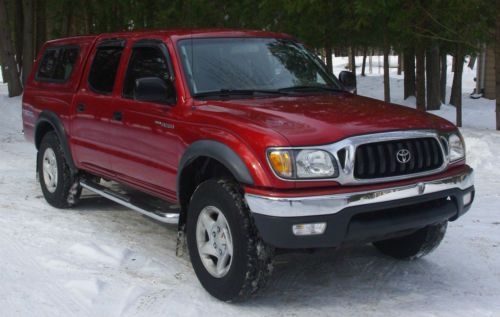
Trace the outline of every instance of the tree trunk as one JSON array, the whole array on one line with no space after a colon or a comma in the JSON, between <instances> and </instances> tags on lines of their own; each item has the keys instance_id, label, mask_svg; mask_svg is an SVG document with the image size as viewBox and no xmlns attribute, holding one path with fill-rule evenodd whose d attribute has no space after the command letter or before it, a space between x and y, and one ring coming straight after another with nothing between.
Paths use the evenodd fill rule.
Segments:
<instances>
[{"instance_id":1,"label":"tree trunk","mask_svg":"<svg viewBox=\"0 0 500 317\"><path fill-rule=\"evenodd\" d=\"M416 81L415 79L416 85L416 105L417 109L422 111L426 111L425 94L425 51L422 43L417 43L416 50Z\"/></svg>"},{"instance_id":2,"label":"tree trunk","mask_svg":"<svg viewBox=\"0 0 500 317\"><path fill-rule=\"evenodd\" d=\"M35 53L38 53L41 47L47 39L47 34L46 5L46 0L36 0L36 42Z\"/></svg>"},{"instance_id":3,"label":"tree trunk","mask_svg":"<svg viewBox=\"0 0 500 317\"><path fill-rule=\"evenodd\" d=\"M402 71L403 63L403 57L401 53L399 53L398 56L398 63L397 74L400 75L401 75Z\"/></svg>"},{"instance_id":4,"label":"tree trunk","mask_svg":"<svg viewBox=\"0 0 500 317\"><path fill-rule=\"evenodd\" d=\"M436 44L432 44L431 48L428 49L426 53L426 64L427 86L427 110L439 110L441 105L440 86L440 61L439 48Z\"/></svg>"},{"instance_id":5,"label":"tree trunk","mask_svg":"<svg viewBox=\"0 0 500 317\"><path fill-rule=\"evenodd\" d=\"M455 56L455 69L451 93L450 104L456 106L456 125L461 128L462 124L462 79L463 67L464 55L461 48L457 48Z\"/></svg>"},{"instance_id":6,"label":"tree trunk","mask_svg":"<svg viewBox=\"0 0 500 317\"><path fill-rule=\"evenodd\" d=\"M384 35L384 53L383 51L384 57L384 63L383 61L384 67L384 76L383 74L384 80L384 101L386 102L390 102L390 88L389 67L389 55L390 47L388 41L387 35Z\"/></svg>"},{"instance_id":7,"label":"tree trunk","mask_svg":"<svg viewBox=\"0 0 500 317\"><path fill-rule=\"evenodd\" d=\"M14 49L12 43L11 34L11 29L10 25L7 20L7 13L5 0L0 0L0 25L3 25L0 28L0 42L2 45L0 48L1 59L5 65L6 71L6 77L8 84L8 91L9 97L20 95L22 92L22 87L20 82L19 73L17 65L14 54Z\"/></svg>"},{"instance_id":8,"label":"tree trunk","mask_svg":"<svg viewBox=\"0 0 500 317\"><path fill-rule=\"evenodd\" d=\"M365 73L366 63L367 53L367 49L365 46L363 50L363 54L362 67L361 76L366 76Z\"/></svg>"},{"instance_id":9,"label":"tree trunk","mask_svg":"<svg viewBox=\"0 0 500 317\"><path fill-rule=\"evenodd\" d=\"M147 2L147 6L148 10L146 10L145 15L145 19L147 24L143 27L150 27L148 28L154 27L154 24L157 19L156 19L155 15L156 11L154 10L154 5L155 1L150 0L148 1ZM149 9L149 8L153 8L153 9Z\"/></svg>"},{"instance_id":10,"label":"tree trunk","mask_svg":"<svg viewBox=\"0 0 500 317\"><path fill-rule=\"evenodd\" d=\"M442 52L441 56L441 60L440 64L441 68L440 67L441 72L440 77L440 93L441 103L446 103L446 95L447 75L447 54Z\"/></svg>"},{"instance_id":11,"label":"tree trunk","mask_svg":"<svg viewBox=\"0 0 500 317\"><path fill-rule=\"evenodd\" d=\"M324 48L320 48L322 49L318 49L317 52L321 58L321 59L326 66L327 61L326 56L326 52Z\"/></svg>"},{"instance_id":12,"label":"tree trunk","mask_svg":"<svg viewBox=\"0 0 500 317\"><path fill-rule=\"evenodd\" d=\"M468 63L467 67L468 67L472 70L473 70L477 59L477 56L471 56L471 57Z\"/></svg>"},{"instance_id":13,"label":"tree trunk","mask_svg":"<svg viewBox=\"0 0 500 317\"><path fill-rule=\"evenodd\" d=\"M325 54L327 69L332 73L333 73L332 56L333 52L331 46L329 45L328 44L325 48Z\"/></svg>"},{"instance_id":14,"label":"tree trunk","mask_svg":"<svg viewBox=\"0 0 500 317\"><path fill-rule=\"evenodd\" d=\"M350 69L353 74L356 74L356 65L355 52L356 54L355 48L353 45L350 50L350 58L351 56L350 67L352 69Z\"/></svg>"},{"instance_id":15,"label":"tree trunk","mask_svg":"<svg viewBox=\"0 0 500 317\"><path fill-rule=\"evenodd\" d=\"M113 14L113 19L111 19L110 24L110 30L111 32L115 32L119 31L120 21L119 3L115 2L112 2L112 9L111 13Z\"/></svg>"},{"instance_id":16,"label":"tree trunk","mask_svg":"<svg viewBox=\"0 0 500 317\"><path fill-rule=\"evenodd\" d=\"M84 0L83 4L84 8L84 14L85 30L85 34L92 34L94 31L93 24L93 20L92 5L91 0Z\"/></svg>"},{"instance_id":17,"label":"tree trunk","mask_svg":"<svg viewBox=\"0 0 500 317\"><path fill-rule=\"evenodd\" d=\"M373 71L372 66L373 63L372 63L374 52L373 54L374 50L372 48L369 58L369 72L371 75Z\"/></svg>"},{"instance_id":18,"label":"tree trunk","mask_svg":"<svg viewBox=\"0 0 500 317\"><path fill-rule=\"evenodd\" d=\"M495 61L496 69L495 67L496 87L496 129L500 131L500 0L496 0L496 38L495 57Z\"/></svg>"},{"instance_id":19,"label":"tree trunk","mask_svg":"<svg viewBox=\"0 0 500 317\"><path fill-rule=\"evenodd\" d=\"M63 30L63 34L66 36L70 36L71 34L71 28L73 17L73 5L71 2L67 2L66 4L65 13L65 21ZM111 19L109 20L114 21L116 20L116 16L113 14Z\"/></svg>"},{"instance_id":20,"label":"tree trunk","mask_svg":"<svg viewBox=\"0 0 500 317\"><path fill-rule=\"evenodd\" d=\"M24 21L23 28L24 32L23 37L23 59L22 78L22 82L24 86L30 73L33 63L33 52L34 52L33 48L34 40L33 36L34 32L33 31L34 27L33 22L33 0L22 0Z\"/></svg>"},{"instance_id":21,"label":"tree trunk","mask_svg":"<svg viewBox=\"0 0 500 317\"><path fill-rule=\"evenodd\" d=\"M18 66L18 70L22 70L23 41L23 27L24 23L23 12L23 6L21 0L14 1L14 5L14 45L14 50L15 56ZM8 0L3 0L6 1Z\"/></svg>"},{"instance_id":22,"label":"tree trunk","mask_svg":"<svg viewBox=\"0 0 500 317\"><path fill-rule=\"evenodd\" d=\"M411 96L415 96L415 51L414 47L409 47L411 48L406 49L404 53L403 61L404 65L404 100Z\"/></svg>"},{"instance_id":23,"label":"tree trunk","mask_svg":"<svg viewBox=\"0 0 500 317\"><path fill-rule=\"evenodd\" d=\"M8 77L7 73L7 69L5 68L5 64L4 64L2 59L2 55L0 52L0 63L2 79L2 83L7 83L7 77ZM0 46L0 50L2 49Z\"/></svg>"}]
</instances>

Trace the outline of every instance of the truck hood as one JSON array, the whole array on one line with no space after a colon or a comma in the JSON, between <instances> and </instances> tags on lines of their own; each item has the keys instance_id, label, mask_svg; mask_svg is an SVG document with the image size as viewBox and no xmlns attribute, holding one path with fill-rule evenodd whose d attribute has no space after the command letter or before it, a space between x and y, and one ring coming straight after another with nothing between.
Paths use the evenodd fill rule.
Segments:
<instances>
[{"instance_id":1,"label":"truck hood","mask_svg":"<svg viewBox=\"0 0 500 317\"><path fill-rule=\"evenodd\" d=\"M440 117L403 106L396 105L365 97L342 93L332 95L286 96L264 98L258 97L234 100L208 100L199 103L197 109L217 113L217 118L226 121L238 121L242 123L246 122L276 131L289 141L290 145L299 146L327 144L355 135L399 130L418 129L432 129L448 131L455 129L454 125Z\"/></svg>"}]
</instances>

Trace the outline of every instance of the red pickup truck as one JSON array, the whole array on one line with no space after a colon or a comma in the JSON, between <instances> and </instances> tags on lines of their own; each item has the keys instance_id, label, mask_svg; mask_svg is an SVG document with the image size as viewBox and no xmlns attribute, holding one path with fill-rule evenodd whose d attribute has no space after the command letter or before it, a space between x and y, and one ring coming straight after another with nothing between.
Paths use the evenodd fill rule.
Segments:
<instances>
[{"instance_id":1,"label":"red pickup truck","mask_svg":"<svg viewBox=\"0 0 500 317\"><path fill-rule=\"evenodd\" d=\"M48 203L61 209L77 204L83 187L162 222L178 224L179 244L186 240L193 268L204 288L215 297L227 301L245 298L263 286L271 273L275 249L310 249L370 242L383 253L401 259L417 258L433 250L443 238L449 221L455 220L469 209L474 198L473 171L465 162L465 144L457 128L448 121L427 113L355 95L355 75L341 72L338 79L330 73L318 57L289 35L269 32L232 30L167 30L163 31L129 32L65 38L46 42L37 58L23 97L24 134L37 147L37 170L42 191Z\"/></svg>"}]
</instances>

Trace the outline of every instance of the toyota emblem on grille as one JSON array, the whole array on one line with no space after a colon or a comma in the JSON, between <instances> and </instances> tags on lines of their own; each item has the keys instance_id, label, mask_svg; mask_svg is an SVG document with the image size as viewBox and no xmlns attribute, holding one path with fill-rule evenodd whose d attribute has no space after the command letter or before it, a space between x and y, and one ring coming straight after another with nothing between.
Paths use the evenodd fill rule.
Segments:
<instances>
[{"instance_id":1,"label":"toyota emblem on grille","mask_svg":"<svg viewBox=\"0 0 500 317\"><path fill-rule=\"evenodd\" d=\"M411 159L411 154L409 150L407 149L400 149L396 154L396 158L399 163L403 164L408 163Z\"/></svg>"}]
</instances>

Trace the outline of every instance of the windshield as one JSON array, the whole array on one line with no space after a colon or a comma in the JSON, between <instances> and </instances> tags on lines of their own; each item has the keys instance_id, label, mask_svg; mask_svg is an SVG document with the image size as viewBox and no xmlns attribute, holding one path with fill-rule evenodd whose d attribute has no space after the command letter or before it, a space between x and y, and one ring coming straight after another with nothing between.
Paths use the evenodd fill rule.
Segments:
<instances>
[{"instance_id":1,"label":"windshield","mask_svg":"<svg viewBox=\"0 0 500 317\"><path fill-rule=\"evenodd\" d=\"M333 75L328 73L326 69L318 58L299 44L290 40L267 38L200 38L181 40L178 45L183 66L191 92L195 96L214 94L251 92L272 93L290 91L334 91L341 90L341 86Z\"/></svg>"}]
</instances>

